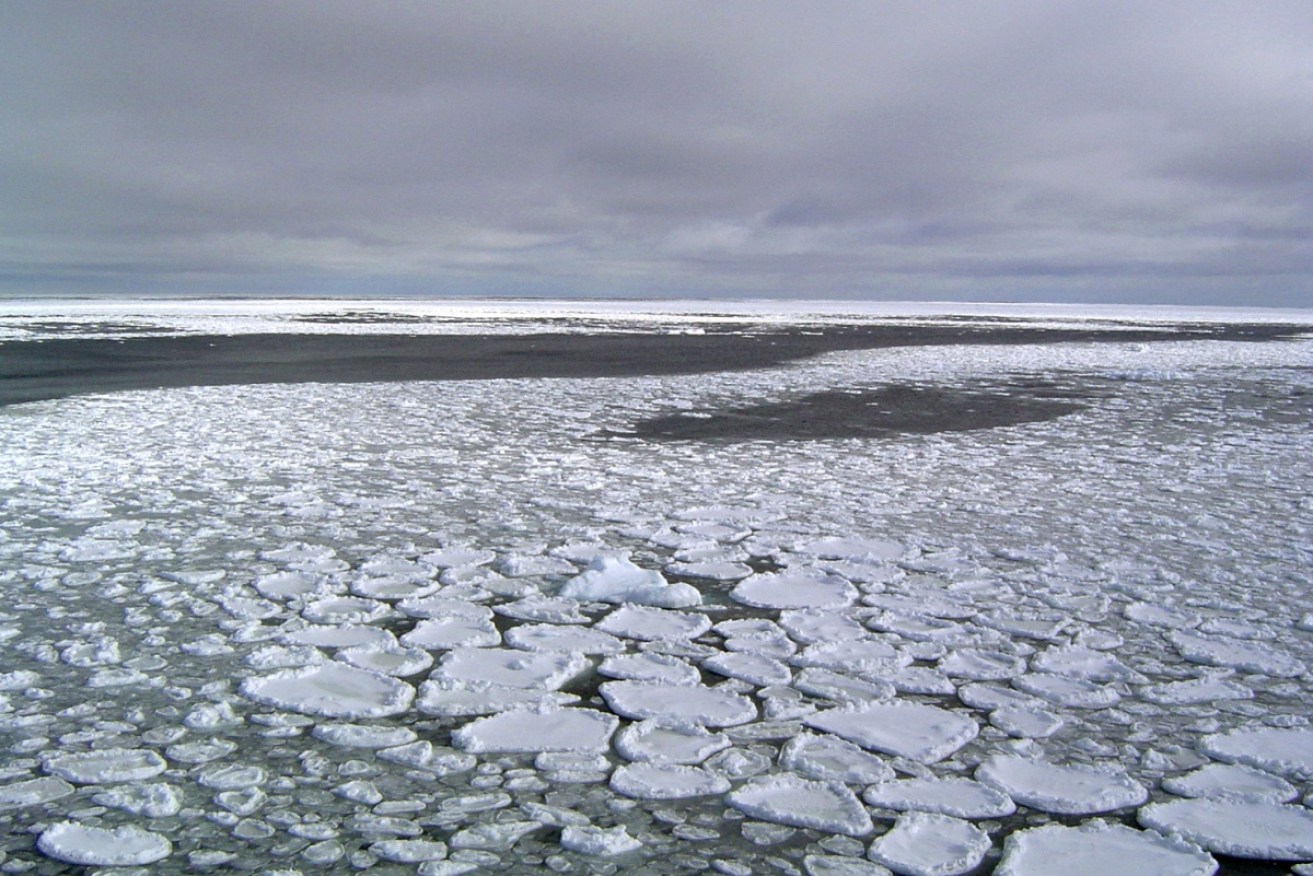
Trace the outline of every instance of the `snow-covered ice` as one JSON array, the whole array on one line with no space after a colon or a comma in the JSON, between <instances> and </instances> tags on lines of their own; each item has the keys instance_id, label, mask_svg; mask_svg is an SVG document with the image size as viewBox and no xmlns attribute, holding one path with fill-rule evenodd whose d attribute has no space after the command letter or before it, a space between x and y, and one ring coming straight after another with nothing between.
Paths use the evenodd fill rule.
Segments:
<instances>
[{"instance_id":1,"label":"snow-covered ice","mask_svg":"<svg viewBox=\"0 0 1313 876\"><path fill-rule=\"evenodd\" d=\"M979 728L975 721L959 713L920 703L895 702L828 710L804 717L803 722L813 728L836 734L863 747L924 763L931 763L944 759L976 737Z\"/></svg>"},{"instance_id":2,"label":"snow-covered ice","mask_svg":"<svg viewBox=\"0 0 1313 876\"><path fill-rule=\"evenodd\" d=\"M975 774L978 780L1001 789L1018 803L1041 811L1067 815L1100 813L1139 805L1148 799L1148 790L1115 765L1056 764L1012 755L995 755L978 767Z\"/></svg>"},{"instance_id":3,"label":"snow-covered ice","mask_svg":"<svg viewBox=\"0 0 1313 876\"><path fill-rule=\"evenodd\" d=\"M416 690L408 684L385 675L337 663L327 663L303 669L287 670L267 676L247 679L242 686L242 693L254 702L304 713L332 718L352 718L379 717L406 712L413 700Z\"/></svg>"},{"instance_id":4,"label":"snow-covered ice","mask_svg":"<svg viewBox=\"0 0 1313 876\"><path fill-rule=\"evenodd\" d=\"M116 867L149 865L169 857L173 849L171 841L161 834L130 825L109 829L63 821L50 826L43 831L37 841L37 847L44 854L57 860L79 865Z\"/></svg>"},{"instance_id":5,"label":"snow-covered ice","mask_svg":"<svg viewBox=\"0 0 1313 876\"><path fill-rule=\"evenodd\" d=\"M614 716L593 710L569 708L542 708L538 709L519 709L475 720L459 728L453 735L454 743L468 752L595 752L607 750L619 722Z\"/></svg>"},{"instance_id":6,"label":"snow-covered ice","mask_svg":"<svg viewBox=\"0 0 1313 876\"><path fill-rule=\"evenodd\" d=\"M1313 812L1302 806L1220 799L1186 799L1147 805L1139 810L1138 819L1143 826L1168 834L1177 834L1214 852L1241 858L1302 861L1313 859Z\"/></svg>"},{"instance_id":7,"label":"snow-covered ice","mask_svg":"<svg viewBox=\"0 0 1313 876\"><path fill-rule=\"evenodd\" d=\"M1153 831L1141 831L1119 824L1092 820L1075 827L1052 824L1017 832L1008 836L1004 846L1004 856L995 872L999 876L1048 876L1057 872L1074 876L1105 876L1111 872L1127 876L1212 876L1218 869L1217 862L1197 845L1179 838L1170 838Z\"/></svg>"},{"instance_id":8,"label":"snow-covered ice","mask_svg":"<svg viewBox=\"0 0 1313 876\"><path fill-rule=\"evenodd\" d=\"M874 830L869 816L853 792L841 783L812 781L785 773L752 780L730 793L727 798L730 805L750 816L768 821L854 836L867 836Z\"/></svg>"},{"instance_id":9,"label":"snow-covered ice","mask_svg":"<svg viewBox=\"0 0 1313 876\"><path fill-rule=\"evenodd\" d=\"M909 876L956 876L971 871L978 866L992 845L989 834L967 821L945 815L922 812L914 812L899 817L893 829L879 837L872 843L868 853L871 859L884 865L897 873Z\"/></svg>"}]
</instances>

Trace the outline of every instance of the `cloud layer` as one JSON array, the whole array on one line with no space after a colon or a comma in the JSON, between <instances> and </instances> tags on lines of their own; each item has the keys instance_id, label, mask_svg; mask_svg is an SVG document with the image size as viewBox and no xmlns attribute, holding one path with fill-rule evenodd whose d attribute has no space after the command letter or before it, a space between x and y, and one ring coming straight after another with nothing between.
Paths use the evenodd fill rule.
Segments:
<instances>
[{"instance_id":1,"label":"cloud layer","mask_svg":"<svg viewBox=\"0 0 1313 876\"><path fill-rule=\"evenodd\" d=\"M1313 4L1210 2L791 3L388 3L330 2L34 3L0 0L0 293L71 292L705 295L1088 300L1313 305Z\"/></svg>"}]
</instances>

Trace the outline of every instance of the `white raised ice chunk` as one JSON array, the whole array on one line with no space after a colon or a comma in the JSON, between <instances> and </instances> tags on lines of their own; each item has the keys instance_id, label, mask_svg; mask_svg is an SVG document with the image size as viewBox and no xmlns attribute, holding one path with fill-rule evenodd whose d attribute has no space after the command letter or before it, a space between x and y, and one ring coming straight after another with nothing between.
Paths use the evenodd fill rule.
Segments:
<instances>
[{"instance_id":1,"label":"white raised ice chunk","mask_svg":"<svg viewBox=\"0 0 1313 876\"><path fill-rule=\"evenodd\" d=\"M159 754L151 750L143 749L111 748L78 753L55 752L42 755L41 760L45 771L75 784L99 784L138 781L153 777L165 771L167 764Z\"/></svg>"},{"instance_id":2,"label":"white raised ice chunk","mask_svg":"<svg viewBox=\"0 0 1313 876\"><path fill-rule=\"evenodd\" d=\"M462 647L489 647L499 645L502 636L488 617L455 616L424 618L414 628L400 637L401 643L406 646L431 650L441 650Z\"/></svg>"},{"instance_id":3,"label":"white raised ice chunk","mask_svg":"<svg viewBox=\"0 0 1313 876\"><path fill-rule=\"evenodd\" d=\"M1165 833L1175 833L1216 853L1241 858L1301 861L1313 860L1313 811L1301 806L1228 800L1186 799L1147 805L1140 809L1137 818L1142 825Z\"/></svg>"},{"instance_id":4,"label":"white raised ice chunk","mask_svg":"<svg viewBox=\"0 0 1313 876\"><path fill-rule=\"evenodd\" d=\"M179 789L166 783L130 783L112 787L94 796L93 801L99 805L117 808L136 815L143 815L148 818L158 818L169 817L177 814L182 810L183 796Z\"/></svg>"},{"instance_id":5,"label":"white raised ice chunk","mask_svg":"<svg viewBox=\"0 0 1313 876\"><path fill-rule=\"evenodd\" d=\"M79 824L71 821L61 821L50 825L40 835L37 841L37 849L48 857L62 862L85 866L144 866L166 859L172 852L172 844L164 835L128 825L110 829Z\"/></svg>"},{"instance_id":6,"label":"white raised ice chunk","mask_svg":"<svg viewBox=\"0 0 1313 876\"><path fill-rule=\"evenodd\" d=\"M453 650L443 655L437 668L431 676L432 680L490 684L541 690L556 690L590 667L589 659L582 654L558 652L531 652L502 648L464 648Z\"/></svg>"},{"instance_id":7,"label":"white raised ice chunk","mask_svg":"<svg viewBox=\"0 0 1313 876\"><path fill-rule=\"evenodd\" d=\"M979 766L974 774L977 780L1002 789L1018 803L1045 812L1068 815L1080 815L1106 812L1142 804L1148 799L1148 790L1115 765L1099 766L1078 764L1060 765L1039 760L1010 755L995 754Z\"/></svg>"},{"instance_id":8,"label":"white raised ice chunk","mask_svg":"<svg viewBox=\"0 0 1313 876\"><path fill-rule=\"evenodd\" d=\"M988 834L967 821L949 816L925 812L912 812L898 818L893 829L873 841L867 854L870 859L906 876L955 876L971 871L978 866L992 845Z\"/></svg>"},{"instance_id":9,"label":"white raised ice chunk","mask_svg":"<svg viewBox=\"0 0 1313 876\"><path fill-rule=\"evenodd\" d=\"M668 582L660 572L641 568L623 557L599 555L592 559L585 571L567 581L557 595L587 602L633 603L668 608L682 608L702 604L702 595L697 589L688 584Z\"/></svg>"},{"instance_id":10,"label":"white raised ice chunk","mask_svg":"<svg viewBox=\"0 0 1313 876\"><path fill-rule=\"evenodd\" d=\"M612 678L659 682L674 684L698 684L701 680L701 674L698 668L677 657L651 652L642 652L609 656L598 667L599 674Z\"/></svg>"},{"instance_id":11,"label":"white raised ice chunk","mask_svg":"<svg viewBox=\"0 0 1313 876\"><path fill-rule=\"evenodd\" d=\"M679 799L692 797L723 794L732 787L729 779L717 773L695 766L656 762L639 762L620 766L612 774L610 781L611 789L626 796L639 799Z\"/></svg>"},{"instance_id":12,"label":"white raised ice chunk","mask_svg":"<svg viewBox=\"0 0 1313 876\"><path fill-rule=\"evenodd\" d=\"M881 562L892 563L904 558L909 554L908 548L897 542L890 540L854 537L830 537L809 543L802 548L803 552L811 554L823 560L847 560L863 562Z\"/></svg>"},{"instance_id":13,"label":"white raised ice chunk","mask_svg":"<svg viewBox=\"0 0 1313 876\"><path fill-rule=\"evenodd\" d=\"M791 680L792 674L789 668L779 661L764 655L745 652L727 652L710 657L702 663L703 669L731 678L738 679L759 686L786 684Z\"/></svg>"},{"instance_id":14,"label":"white raised ice chunk","mask_svg":"<svg viewBox=\"0 0 1313 876\"><path fill-rule=\"evenodd\" d=\"M1012 833L1005 840L1003 858L994 876L1093 876L1213 876L1219 867L1214 858L1196 845L1178 837L1165 837L1157 832L1136 830L1124 825L1092 820L1075 827L1048 825Z\"/></svg>"},{"instance_id":15,"label":"white raised ice chunk","mask_svg":"<svg viewBox=\"0 0 1313 876\"><path fill-rule=\"evenodd\" d=\"M1167 637L1185 660L1202 665L1228 667L1242 671L1281 677L1293 677L1305 672L1305 664L1288 653L1263 643L1220 636L1208 636L1182 631L1175 631Z\"/></svg>"},{"instance_id":16,"label":"white raised ice chunk","mask_svg":"<svg viewBox=\"0 0 1313 876\"><path fill-rule=\"evenodd\" d=\"M676 685L636 681L614 681L601 684L599 691L613 712L632 719L663 718L700 724L706 726L730 726L746 723L759 717L756 706L747 698L728 691L697 685Z\"/></svg>"},{"instance_id":17,"label":"white raised ice chunk","mask_svg":"<svg viewBox=\"0 0 1313 876\"><path fill-rule=\"evenodd\" d=\"M627 648L623 641L607 633L593 628L576 626L564 626L552 624L526 624L509 629L505 635L506 644L517 649L536 652L557 652L591 654L614 654L624 652Z\"/></svg>"},{"instance_id":18,"label":"white raised ice chunk","mask_svg":"<svg viewBox=\"0 0 1313 876\"><path fill-rule=\"evenodd\" d=\"M832 735L803 732L793 737L783 748L780 757L780 766L809 778L824 781L839 781L848 784L868 784L888 781L894 777L893 769L881 758L864 750L856 744Z\"/></svg>"},{"instance_id":19,"label":"white raised ice chunk","mask_svg":"<svg viewBox=\"0 0 1313 876\"><path fill-rule=\"evenodd\" d=\"M1302 781L1313 779L1313 728L1279 728L1259 726L1236 729L1226 733L1204 736L1199 745L1206 754L1219 760L1247 765Z\"/></svg>"},{"instance_id":20,"label":"white raised ice chunk","mask_svg":"<svg viewBox=\"0 0 1313 876\"><path fill-rule=\"evenodd\" d=\"M807 780L790 774L775 774L754 779L729 794L727 800L731 806L754 818L783 824L860 837L871 834L874 828L866 809L847 786L838 782L820 782Z\"/></svg>"},{"instance_id":21,"label":"white raised ice chunk","mask_svg":"<svg viewBox=\"0 0 1313 876\"><path fill-rule=\"evenodd\" d=\"M620 722L615 716L594 710L577 708L548 708L537 710L524 709L506 712L472 721L452 732L452 741L461 749L475 753L569 752L574 753L600 753L609 750L611 737Z\"/></svg>"},{"instance_id":22,"label":"white raised ice chunk","mask_svg":"<svg viewBox=\"0 0 1313 876\"><path fill-rule=\"evenodd\" d=\"M615 747L622 756L631 761L657 761L679 764L697 764L731 745L730 740L722 733L713 733L698 725L659 719L650 719L633 723L623 729L616 737Z\"/></svg>"},{"instance_id":23,"label":"white raised ice chunk","mask_svg":"<svg viewBox=\"0 0 1313 876\"><path fill-rule=\"evenodd\" d=\"M693 612L683 612L649 606L623 605L610 613L595 625L596 629L621 637L645 641L670 640L684 640L694 638L709 630L712 624L705 614Z\"/></svg>"},{"instance_id":24,"label":"white raised ice chunk","mask_svg":"<svg viewBox=\"0 0 1313 876\"><path fill-rule=\"evenodd\" d=\"M644 846L641 841L629 835L626 828L622 825L610 828L602 828L584 825L568 825L563 828L560 838L560 847L569 851L594 856L619 856L636 850Z\"/></svg>"},{"instance_id":25,"label":"white raised ice chunk","mask_svg":"<svg viewBox=\"0 0 1313 876\"><path fill-rule=\"evenodd\" d=\"M891 702L833 709L804 717L803 722L810 727L835 734L866 748L929 764L945 758L976 737L979 727L972 718L933 706L906 702Z\"/></svg>"},{"instance_id":26,"label":"white raised ice chunk","mask_svg":"<svg viewBox=\"0 0 1313 876\"><path fill-rule=\"evenodd\" d=\"M20 781L0 786L0 810L4 810L48 803L72 795L75 789L71 784L61 778L47 776Z\"/></svg>"},{"instance_id":27,"label":"white raised ice chunk","mask_svg":"<svg viewBox=\"0 0 1313 876\"><path fill-rule=\"evenodd\" d=\"M863 798L869 805L899 811L919 811L936 813L964 819L980 819L1001 818L1014 813L1016 806L1009 796L996 788L965 778L950 777L946 778L913 778L875 784L865 790Z\"/></svg>"},{"instance_id":28,"label":"white raised ice chunk","mask_svg":"<svg viewBox=\"0 0 1313 876\"><path fill-rule=\"evenodd\" d=\"M355 719L399 714L409 709L416 690L410 685L388 676L338 663L329 663L296 670L289 670L266 676L245 679L240 688L242 694L253 701L276 708L333 718Z\"/></svg>"},{"instance_id":29,"label":"white raised ice chunk","mask_svg":"<svg viewBox=\"0 0 1313 876\"><path fill-rule=\"evenodd\" d=\"M415 705L420 713L451 717L487 715L519 708L572 705L580 699L578 695L555 691L480 682L463 682L431 678L420 685Z\"/></svg>"},{"instance_id":30,"label":"white raised ice chunk","mask_svg":"<svg viewBox=\"0 0 1313 876\"><path fill-rule=\"evenodd\" d=\"M1165 778L1162 783L1163 789L1178 796L1194 798L1223 798L1253 802L1285 803L1294 800L1298 795L1298 790L1288 782L1278 776L1235 764L1209 764L1186 775Z\"/></svg>"},{"instance_id":31,"label":"white raised ice chunk","mask_svg":"<svg viewBox=\"0 0 1313 876\"><path fill-rule=\"evenodd\" d=\"M735 601L752 607L775 609L841 609L852 605L858 598L858 591L844 578L824 572L788 571L779 573L758 573L740 581L729 594Z\"/></svg>"}]
</instances>

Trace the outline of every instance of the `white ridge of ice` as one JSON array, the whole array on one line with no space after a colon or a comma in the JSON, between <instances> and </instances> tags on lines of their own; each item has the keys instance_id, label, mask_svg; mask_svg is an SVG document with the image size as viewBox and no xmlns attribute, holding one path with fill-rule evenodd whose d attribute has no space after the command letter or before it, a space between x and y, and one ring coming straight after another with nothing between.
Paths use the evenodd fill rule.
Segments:
<instances>
[{"instance_id":1,"label":"white ridge of ice","mask_svg":"<svg viewBox=\"0 0 1313 876\"><path fill-rule=\"evenodd\" d=\"M1224 733L1204 736L1198 745L1202 751L1212 757L1225 762L1243 764L1300 781L1313 780L1313 728L1281 728L1259 726L1240 728Z\"/></svg>"},{"instance_id":2,"label":"white ridge of ice","mask_svg":"<svg viewBox=\"0 0 1313 876\"><path fill-rule=\"evenodd\" d=\"M652 761L632 763L620 766L612 773L609 784L612 790L629 797L640 799L675 799L722 794L730 790L731 784L728 778L700 767Z\"/></svg>"},{"instance_id":3,"label":"white ridge of ice","mask_svg":"<svg viewBox=\"0 0 1313 876\"><path fill-rule=\"evenodd\" d=\"M981 862L992 844L988 834L965 820L928 812L912 812L899 817L892 829L875 840L868 849L868 858L907 876L956 876L974 870Z\"/></svg>"},{"instance_id":4,"label":"white ridge of ice","mask_svg":"<svg viewBox=\"0 0 1313 876\"><path fill-rule=\"evenodd\" d=\"M965 778L949 777L945 778L917 778L888 781L868 787L863 794L864 801L872 806L902 811L919 811L936 813L969 820L1002 818L1015 812L1016 806L1009 796L997 788Z\"/></svg>"},{"instance_id":5,"label":"white ridge of ice","mask_svg":"<svg viewBox=\"0 0 1313 876\"><path fill-rule=\"evenodd\" d=\"M1092 820L1075 827L1052 824L1011 833L1005 840L1003 858L993 876L1049 876L1059 873L1069 876L1104 876L1115 873L1119 876L1214 876L1219 866L1212 856L1194 844L1178 837L1165 837L1155 831L1142 831L1119 824Z\"/></svg>"},{"instance_id":6,"label":"white ridge of ice","mask_svg":"<svg viewBox=\"0 0 1313 876\"><path fill-rule=\"evenodd\" d=\"M1078 764L1060 765L1013 755L995 754L978 767L975 774L977 780L1001 789L1018 803L1045 812L1067 815L1095 814L1140 805L1148 799L1148 791L1118 766L1099 766Z\"/></svg>"},{"instance_id":7,"label":"white ridge of ice","mask_svg":"<svg viewBox=\"0 0 1313 876\"><path fill-rule=\"evenodd\" d=\"M613 712L631 719L661 718L690 722L710 727L732 726L755 720L758 716L757 707L747 698L727 691L696 685L677 685L636 681L613 681L600 684L599 691Z\"/></svg>"},{"instance_id":8,"label":"white ridge of ice","mask_svg":"<svg viewBox=\"0 0 1313 876\"><path fill-rule=\"evenodd\" d=\"M516 710L474 720L452 732L453 743L463 750L475 753L559 752L582 753L606 752L609 748L611 737L620 723L615 716L594 710L577 708L547 708Z\"/></svg>"},{"instance_id":9,"label":"white ridge of ice","mask_svg":"<svg viewBox=\"0 0 1313 876\"><path fill-rule=\"evenodd\" d=\"M804 732L796 735L783 747L779 760L780 766L811 779L862 785L888 781L894 778L894 771L883 759L864 750L858 745L833 735Z\"/></svg>"},{"instance_id":10,"label":"white ridge of ice","mask_svg":"<svg viewBox=\"0 0 1313 876\"><path fill-rule=\"evenodd\" d=\"M107 748L85 752L48 752L41 755L42 766L45 771L74 784L101 784L136 781L151 778L165 771L167 764L157 752L145 749Z\"/></svg>"},{"instance_id":11,"label":"white ridge of ice","mask_svg":"<svg viewBox=\"0 0 1313 876\"><path fill-rule=\"evenodd\" d=\"M47 857L67 863L86 866L144 866L158 862L170 856L173 850L171 842L163 835L130 825L109 829L79 824L71 821L61 821L50 825L41 833L37 841L37 849Z\"/></svg>"},{"instance_id":12,"label":"white ridge of ice","mask_svg":"<svg viewBox=\"0 0 1313 876\"><path fill-rule=\"evenodd\" d=\"M557 595L587 602L631 603L667 608L683 608L702 604L702 595L696 588L681 582L668 582L660 572L639 567L623 557L599 555L590 562L585 571L567 581Z\"/></svg>"},{"instance_id":13,"label":"white ridge of ice","mask_svg":"<svg viewBox=\"0 0 1313 876\"><path fill-rule=\"evenodd\" d=\"M727 802L733 807L754 818L777 823L860 837L870 835L875 830L869 815L852 791L840 782L815 782L786 773L754 778L728 795Z\"/></svg>"},{"instance_id":14,"label":"white ridge of ice","mask_svg":"<svg viewBox=\"0 0 1313 876\"><path fill-rule=\"evenodd\" d=\"M1178 796L1193 798L1224 798L1250 802L1285 803L1294 800L1299 794L1298 789L1280 777L1273 774L1234 764L1209 764L1186 775L1165 778L1162 782L1163 789Z\"/></svg>"},{"instance_id":15,"label":"white ridge of ice","mask_svg":"<svg viewBox=\"0 0 1313 876\"><path fill-rule=\"evenodd\" d=\"M1281 677L1293 677L1305 672L1305 663L1286 652L1262 643L1220 636L1206 636L1183 631L1174 631L1167 636L1169 640L1185 660L1203 665L1227 667L1242 671Z\"/></svg>"},{"instance_id":16,"label":"white ridge of ice","mask_svg":"<svg viewBox=\"0 0 1313 876\"><path fill-rule=\"evenodd\" d=\"M924 704L897 701L853 707L842 707L806 716L802 720L807 726L835 734L866 748L928 764L944 759L976 737L979 727L975 721L961 714Z\"/></svg>"},{"instance_id":17,"label":"white ridge of ice","mask_svg":"<svg viewBox=\"0 0 1313 876\"><path fill-rule=\"evenodd\" d=\"M627 604L614 610L595 624L594 628L613 635L643 641L668 640L683 640L695 638L710 629L712 623L704 613L674 611L652 606L642 606Z\"/></svg>"},{"instance_id":18,"label":"white ridge of ice","mask_svg":"<svg viewBox=\"0 0 1313 876\"><path fill-rule=\"evenodd\" d=\"M772 609L841 609L852 605L858 598L858 591L845 579L833 574L802 571L755 574L739 582L730 592L730 599L752 607Z\"/></svg>"},{"instance_id":19,"label":"white ridge of ice","mask_svg":"<svg viewBox=\"0 0 1313 876\"><path fill-rule=\"evenodd\" d=\"M714 754L731 746L731 741L722 733L713 733L696 724L656 718L632 723L620 731L615 740L616 751L628 760L639 762L658 761L676 764L698 764Z\"/></svg>"},{"instance_id":20,"label":"white ridge of ice","mask_svg":"<svg viewBox=\"0 0 1313 876\"><path fill-rule=\"evenodd\" d=\"M252 701L277 708L332 718L358 719L400 714L410 708L416 690L410 685L388 676L338 663L327 663L303 669L290 670L244 680L240 688L241 693Z\"/></svg>"},{"instance_id":21,"label":"white ridge of ice","mask_svg":"<svg viewBox=\"0 0 1313 876\"><path fill-rule=\"evenodd\" d=\"M1143 806L1138 813L1138 820L1144 826L1167 834L1175 833L1216 853L1249 859L1304 861L1313 859L1313 812L1304 806L1212 799L1185 799Z\"/></svg>"}]
</instances>

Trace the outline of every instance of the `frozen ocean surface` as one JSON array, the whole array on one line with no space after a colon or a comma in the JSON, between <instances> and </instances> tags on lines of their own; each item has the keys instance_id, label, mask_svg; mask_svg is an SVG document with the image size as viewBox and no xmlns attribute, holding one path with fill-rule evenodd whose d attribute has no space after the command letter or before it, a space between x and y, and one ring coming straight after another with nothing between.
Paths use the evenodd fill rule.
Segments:
<instances>
[{"instance_id":1,"label":"frozen ocean surface","mask_svg":"<svg viewBox=\"0 0 1313 876\"><path fill-rule=\"evenodd\" d=\"M990 873L1106 872L1108 865L1139 874L1278 872L1313 858L1313 619L1313 342L1198 341L907 348L838 353L776 369L673 377L197 387L78 397L0 408L0 868L5 872L295 872ZM636 422L885 386L968 388L985 383L1017 393L1055 386L1080 403L1060 417L986 429L805 440L647 440L633 435ZM5 311L11 338L131 314L43 312ZM274 321L321 331L327 324L252 304L260 313L202 314L235 331ZM1090 315L1064 311L1019 315L1077 323ZM181 307L153 330L190 330ZM378 324L357 307L352 331ZM557 312L516 315L522 328ZM340 306L316 301L301 316Z\"/></svg>"}]
</instances>

